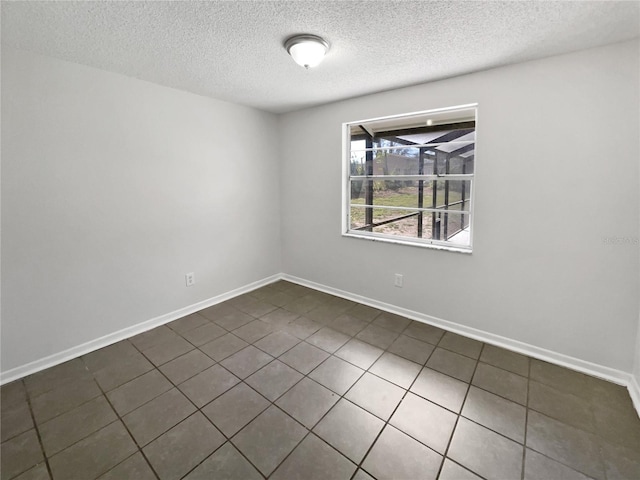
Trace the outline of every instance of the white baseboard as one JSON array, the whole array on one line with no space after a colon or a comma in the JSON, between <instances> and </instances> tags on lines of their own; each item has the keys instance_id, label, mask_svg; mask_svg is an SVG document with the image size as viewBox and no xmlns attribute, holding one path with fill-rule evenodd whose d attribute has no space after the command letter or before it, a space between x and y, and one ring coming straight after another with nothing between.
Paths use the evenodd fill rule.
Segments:
<instances>
[{"instance_id":1,"label":"white baseboard","mask_svg":"<svg viewBox=\"0 0 640 480\"><path fill-rule=\"evenodd\" d=\"M42 358L21 366L0 373L0 385L4 384L86 354L159 326L240 295L274 282L282 278L282 274L276 274L225 293L151 319L101 337L52 355Z\"/></svg>"},{"instance_id":2,"label":"white baseboard","mask_svg":"<svg viewBox=\"0 0 640 480\"><path fill-rule=\"evenodd\" d=\"M640 388L639 379L635 376L632 375L630 379L629 383L627 387L632 401L639 416L640 416Z\"/></svg>"},{"instance_id":3,"label":"white baseboard","mask_svg":"<svg viewBox=\"0 0 640 480\"><path fill-rule=\"evenodd\" d=\"M286 274L276 274L217 296L140 323L16 368L0 373L0 385L4 384L107 346L190 314L269 284L281 279L396 314L421 322L435 326L487 343L568 368L626 386L635 407L640 416L640 386L637 379L629 373L607 367L508 338L382 302L369 298Z\"/></svg>"},{"instance_id":4,"label":"white baseboard","mask_svg":"<svg viewBox=\"0 0 640 480\"><path fill-rule=\"evenodd\" d=\"M552 351L505 337L410 310L338 289L285 274L281 277L288 281L377 308L392 313L404 316L420 322L435 326L487 343L545 361L629 387L631 377L629 373L607 367Z\"/></svg>"}]
</instances>

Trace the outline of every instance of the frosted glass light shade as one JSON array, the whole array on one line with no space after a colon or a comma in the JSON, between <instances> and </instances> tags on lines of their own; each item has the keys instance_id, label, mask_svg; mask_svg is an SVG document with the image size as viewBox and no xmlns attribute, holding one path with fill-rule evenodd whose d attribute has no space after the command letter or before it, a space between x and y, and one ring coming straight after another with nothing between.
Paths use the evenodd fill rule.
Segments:
<instances>
[{"instance_id":1,"label":"frosted glass light shade","mask_svg":"<svg viewBox=\"0 0 640 480\"><path fill-rule=\"evenodd\" d=\"M285 43L285 48L292 57L296 63L308 69L316 66L322 61L328 49L328 45L326 41L319 37L312 35L299 35L288 39Z\"/></svg>"}]
</instances>

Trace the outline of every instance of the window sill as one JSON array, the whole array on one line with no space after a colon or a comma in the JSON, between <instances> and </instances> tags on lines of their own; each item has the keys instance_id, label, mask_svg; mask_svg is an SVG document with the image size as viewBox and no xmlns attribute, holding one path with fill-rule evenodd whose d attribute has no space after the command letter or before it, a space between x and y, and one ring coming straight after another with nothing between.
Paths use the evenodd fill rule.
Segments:
<instances>
[{"instance_id":1,"label":"window sill","mask_svg":"<svg viewBox=\"0 0 640 480\"><path fill-rule=\"evenodd\" d=\"M440 243L432 243L428 241L416 241L397 239L374 235L376 234L367 234L346 232L341 234L343 237L347 237L361 239L370 241L387 243L403 245L415 247L446 251L465 254L472 254L472 247L457 246L449 245L444 245Z\"/></svg>"}]
</instances>

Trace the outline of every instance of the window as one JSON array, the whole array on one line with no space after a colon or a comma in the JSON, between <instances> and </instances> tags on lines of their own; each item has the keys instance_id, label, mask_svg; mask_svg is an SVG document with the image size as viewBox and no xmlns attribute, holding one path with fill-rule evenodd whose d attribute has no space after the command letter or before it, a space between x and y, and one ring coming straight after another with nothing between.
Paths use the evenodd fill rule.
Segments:
<instances>
[{"instance_id":1,"label":"window","mask_svg":"<svg viewBox=\"0 0 640 480\"><path fill-rule=\"evenodd\" d=\"M345 141L344 176L344 214L343 235L422 246L429 246L471 252L475 152L476 105L467 106L434 110L398 116L373 119L343 124Z\"/></svg>"}]
</instances>

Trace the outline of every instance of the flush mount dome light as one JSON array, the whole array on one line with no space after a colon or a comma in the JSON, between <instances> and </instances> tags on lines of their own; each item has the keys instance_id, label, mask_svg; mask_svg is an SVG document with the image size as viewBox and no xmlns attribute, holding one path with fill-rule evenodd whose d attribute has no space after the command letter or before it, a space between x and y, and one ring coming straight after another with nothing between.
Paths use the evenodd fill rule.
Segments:
<instances>
[{"instance_id":1,"label":"flush mount dome light","mask_svg":"<svg viewBox=\"0 0 640 480\"><path fill-rule=\"evenodd\" d=\"M316 66L321 62L329 47L328 43L320 37L308 34L292 36L284 42L284 47L296 63L308 69Z\"/></svg>"}]
</instances>

